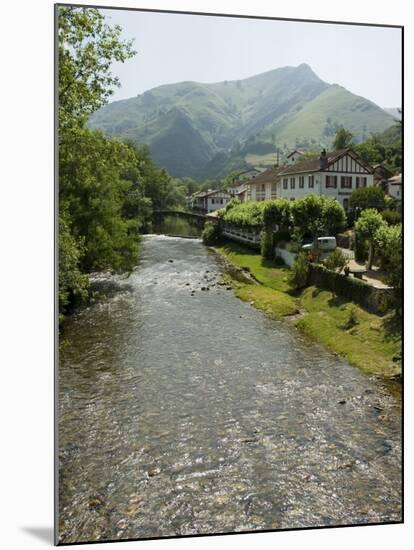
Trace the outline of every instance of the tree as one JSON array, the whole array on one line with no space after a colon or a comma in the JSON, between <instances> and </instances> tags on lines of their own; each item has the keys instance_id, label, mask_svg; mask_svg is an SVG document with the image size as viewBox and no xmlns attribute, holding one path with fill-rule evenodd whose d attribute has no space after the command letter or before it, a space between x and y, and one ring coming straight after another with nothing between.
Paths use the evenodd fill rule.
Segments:
<instances>
[{"instance_id":1,"label":"tree","mask_svg":"<svg viewBox=\"0 0 414 550\"><path fill-rule=\"evenodd\" d=\"M289 283L293 289L299 289L303 288L308 284L309 274L309 263L304 252L300 252L297 256L293 264L289 273Z\"/></svg>"},{"instance_id":2,"label":"tree","mask_svg":"<svg viewBox=\"0 0 414 550\"><path fill-rule=\"evenodd\" d=\"M327 269L334 271L340 272L344 269L348 262L342 251L338 248L337 248L329 254L324 263Z\"/></svg>"},{"instance_id":3,"label":"tree","mask_svg":"<svg viewBox=\"0 0 414 550\"><path fill-rule=\"evenodd\" d=\"M73 126L83 126L87 121L88 117L105 103L113 92L113 88L119 86L119 79L111 74L111 65L114 61L123 62L137 53L132 48L132 41L124 41L120 39L121 29L118 25L109 26L98 9L67 6L59 6L58 17L58 62L59 70L58 74L59 84L58 90L59 96L59 128L60 132Z\"/></svg>"},{"instance_id":4,"label":"tree","mask_svg":"<svg viewBox=\"0 0 414 550\"><path fill-rule=\"evenodd\" d=\"M336 131L335 137L333 141L333 146L335 150L339 150L344 149L351 146L353 141L353 134L343 128L341 128Z\"/></svg>"},{"instance_id":5,"label":"tree","mask_svg":"<svg viewBox=\"0 0 414 550\"><path fill-rule=\"evenodd\" d=\"M97 9L60 6L58 14L58 27L59 161L59 298L60 312L64 313L87 297L88 283L87 273L93 269L131 269L136 260L139 236L137 231L140 221L137 217L125 216L124 203L136 174L136 160L131 150L124 144L107 138L100 132L86 129L88 117L105 103L119 80L111 74L110 68L113 61L124 61L133 54L131 43L120 41L120 26L111 27L106 24L103 16Z\"/></svg>"},{"instance_id":6,"label":"tree","mask_svg":"<svg viewBox=\"0 0 414 550\"><path fill-rule=\"evenodd\" d=\"M386 205L386 196L384 191L381 187L375 186L371 187L362 187L353 191L350 197L350 205L355 212L357 218L362 210L373 208L379 211L384 210Z\"/></svg>"},{"instance_id":7,"label":"tree","mask_svg":"<svg viewBox=\"0 0 414 550\"><path fill-rule=\"evenodd\" d=\"M397 311L401 308L402 302L403 272L402 225L389 226L383 223L376 231L374 237L375 244L382 267L387 274L386 282L393 287L395 304Z\"/></svg>"},{"instance_id":8,"label":"tree","mask_svg":"<svg viewBox=\"0 0 414 550\"><path fill-rule=\"evenodd\" d=\"M126 176L136 167L136 158L130 148L120 141L107 139L101 131L78 128L68 133L67 138L60 146L60 172L59 182L60 208L66 210L70 218L71 231L77 242L80 238L83 243L83 252L80 258L81 269L86 272L93 270L112 269L116 271L131 270L137 259L140 222L140 218L128 218L124 216L123 205L133 184Z\"/></svg>"},{"instance_id":9,"label":"tree","mask_svg":"<svg viewBox=\"0 0 414 550\"><path fill-rule=\"evenodd\" d=\"M291 210L294 226L302 235L308 232L312 235L314 241L320 236L327 233L336 233L345 225L346 219L346 214L341 204L334 199L323 196L318 196L313 194L309 194L302 198L291 203Z\"/></svg>"},{"instance_id":10,"label":"tree","mask_svg":"<svg viewBox=\"0 0 414 550\"><path fill-rule=\"evenodd\" d=\"M371 270L374 255L377 231L383 226L387 225L379 212L375 209L367 209L362 211L362 212L355 224L355 230L358 239L361 237L369 242L369 251L367 268Z\"/></svg>"}]
</instances>

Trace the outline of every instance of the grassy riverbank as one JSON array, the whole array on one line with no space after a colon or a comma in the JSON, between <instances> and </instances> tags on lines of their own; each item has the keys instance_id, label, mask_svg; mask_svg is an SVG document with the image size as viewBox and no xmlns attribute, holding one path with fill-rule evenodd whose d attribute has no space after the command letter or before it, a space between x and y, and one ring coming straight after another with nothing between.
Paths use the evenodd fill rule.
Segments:
<instances>
[{"instance_id":1,"label":"grassy riverbank","mask_svg":"<svg viewBox=\"0 0 414 550\"><path fill-rule=\"evenodd\" d=\"M281 318L302 312L300 316L291 318L296 327L331 351L337 353L367 373L389 378L400 373L401 369L398 359L401 347L401 336L389 330L390 316L381 317L366 311L356 305L334 296L331 292L322 291L314 287L309 287L297 294L291 294L288 282L289 268L277 265L272 261L262 259L260 254L235 243L227 243L214 249L238 267L247 268L261 285L250 285L232 280L236 295L243 300L251 302L257 308L274 318ZM352 322L350 322L350 310L353 309Z\"/></svg>"}]
</instances>

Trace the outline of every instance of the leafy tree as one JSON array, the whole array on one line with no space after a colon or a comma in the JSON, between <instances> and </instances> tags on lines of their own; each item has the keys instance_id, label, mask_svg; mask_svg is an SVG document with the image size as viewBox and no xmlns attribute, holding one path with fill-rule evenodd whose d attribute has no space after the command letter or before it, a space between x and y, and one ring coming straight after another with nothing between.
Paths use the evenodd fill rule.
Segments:
<instances>
[{"instance_id":1,"label":"leafy tree","mask_svg":"<svg viewBox=\"0 0 414 550\"><path fill-rule=\"evenodd\" d=\"M81 273L79 266L79 262L83 252L83 244L81 240L76 241L70 230L70 224L67 212L61 211L59 218L59 290L58 294L59 300L59 312L64 313L71 304L80 303L87 297L87 291L89 282L87 275Z\"/></svg>"},{"instance_id":2,"label":"leafy tree","mask_svg":"<svg viewBox=\"0 0 414 550\"><path fill-rule=\"evenodd\" d=\"M344 148L350 147L353 141L353 134L345 129L341 128L336 131L335 137L333 141L333 146L335 150L346 149Z\"/></svg>"},{"instance_id":3,"label":"leafy tree","mask_svg":"<svg viewBox=\"0 0 414 550\"><path fill-rule=\"evenodd\" d=\"M83 126L90 115L104 104L113 92L113 88L119 85L119 80L111 72L111 65L114 61L123 62L135 54L131 41L124 41L120 39L121 29L118 25L109 26L98 9L90 8L81 8L70 6L59 6L58 19L59 107L59 127L61 132L72 126Z\"/></svg>"},{"instance_id":4,"label":"leafy tree","mask_svg":"<svg viewBox=\"0 0 414 550\"><path fill-rule=\"evenodd\" d=\"M358 239L362 237L362 238L367 240L369 244L369 251L367 268L371 270L374 255L377 231L383 226L387 225L380 213L375 209L367 209L362 211L362 212L355 224L355 230Z\"/></svg>"},{"instance_id":5,"label":"leafy tree","mask_svg":"<svg viewBox=\"0 0 414 550\"><path fill-rule=\"evenodd\" d=\"M357 218L361 211L370 208L374 208L379 211L384 210L386 203L385 194L384 190L380 187L376 186L370 187L364 187L357 189L353 191L350 197L350 205L355 212Z\"/></svg>"},{"instance_id":6,"label":"leafy tree","mask_svg":"<svg viewBox=\"0 0 414 550\"><path fill-rule=\"evenodd\" d=\"M387 283L394 288L394 293L395 305L398 312L401 307L402 303L403 271L402 227L401 224L392 226L385 224L381 224L375 232L374 238L375 244L379 258L381 262L381 266L387 274Z\"/></svg>"},{"instance_id":7,"label":"leafy tree","mask_svg":"<svg viewBox=\"0 0 414 550\"><path fill-rule=\"evenodd\" d=\"M326 233L335 233L345 225L346 219L346 214L341 204L334 199L324 196L318 196L313 194L309 194L304 197L291 203L291 211L293 220L293 224L298 231L303 235L308 232L311 234L314 240Z\"/></svg>"},{"instance_id":8,"label":"leafy tree","mask_svg":"<svg viewBox=\"0 0 414 550\"><path fill-rule=\"evenodd\" d=\"M131 181L126 178L126 173L137 165L133 151L121 142L107 139L101 131L78 128L69 133L66 140L60 147L60 204L69 214L71 222L71 229L76 240L82 239L84 250L79 262L83 271L110 269L118 271L131 269L137 260L140 220L137 218L124 218L123 213L123 204L131 188Z\"/></svg>"}]
</instances>

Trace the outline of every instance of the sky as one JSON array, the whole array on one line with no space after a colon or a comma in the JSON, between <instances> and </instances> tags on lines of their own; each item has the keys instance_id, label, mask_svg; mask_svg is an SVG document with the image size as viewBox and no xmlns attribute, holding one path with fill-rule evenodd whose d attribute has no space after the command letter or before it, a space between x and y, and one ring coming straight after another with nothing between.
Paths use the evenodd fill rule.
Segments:
<instances>
[{"instance_id":1,"label":"sky","mask_svg":"<svg viewBox=\"0 0 414 550\"><path fill-rule=\"evenodd\" d=\"M401 30L397 28L369 27L357 25L348 25L249 19L179 14L147 13L128 10L110 10L102 9L109 22L121 25L123 38L134 38L134 47L138 52L136 56L123 64L115 63L112 70L120 79L122 88L116 89L111 101L130 98L159 85L183 81L212 82L241 79L284 66L295 66L306 62L323 81L338 84L354 93L369 99L384 108L401 107Z\"/></svg>"}]
</instances>

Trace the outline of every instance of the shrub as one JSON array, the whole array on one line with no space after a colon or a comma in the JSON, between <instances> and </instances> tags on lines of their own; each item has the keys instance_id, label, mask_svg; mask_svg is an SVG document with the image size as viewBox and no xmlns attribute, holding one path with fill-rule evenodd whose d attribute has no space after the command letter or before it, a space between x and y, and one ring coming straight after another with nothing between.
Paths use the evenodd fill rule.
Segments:
<instances>
[{"instance_id":1,"label":"shrub","mask_svg":"<svg viewBox=\"0 0 414 550\"><path fill-rule=\"evenodd\" d=\"M202 233L202 237L203 243L209 246L216 244L219 242L221 235L221 231L219 225L211 222L206 222Z\"/></svg>"},{"instance_id":2,"label":"shrub","mask_svg":"<svg viewBox=\"0 0 414 550\"><path fill-rule=\"evenodd\" d=\"M385 210L381 212L381 214L384 220L390 225L396 225L400 223L401 223L401 214L397 210L385 209Z\"/></svg>"},{"instance_id":3,"label":"shrub","mask_svg":"<svg viewBox=\"0 0 414 550\"><path fill-rule=\"evenodd\" d=\"M265 231L262 233L261 244L261 256L266 259L272 259L274 258L274 254L273 235L272 231Z\"/></svg>"},{"instance_id":4,"label":"shrub","mask_svg":"<svg viewBox=\"0 0 414 550\"><path fill-rule=\"evenodd\" d=\"M347 259L339 248L337 248L329 254L325 261L325 265L329 270L341 272L347 264Z\"/></svg>"},{"instance_id":5,"label":"shrub","mask_svg":"<svg viewBox=\"0 0 414 550\"><path fill-rule=\"evenodd\" d=\"M356 306L354 304L350 304L348 308L347 309L347 319L345 324L345 328L348 329L352 328L358 324L359 324L358 314L358 310Z\"/></svg>"},{"instance_id":6,"label":"shrub","mask_svg":"<svg viewBox=\"0 0 414 550\"><path fill-rule=\"evenodd\" d=\"M297 256L293 264L289 274L289 283L293 289L300 289L306 287L308 283L309 275L309 263L304 252L300 252Z\"/></svg>"}]
</instances>

